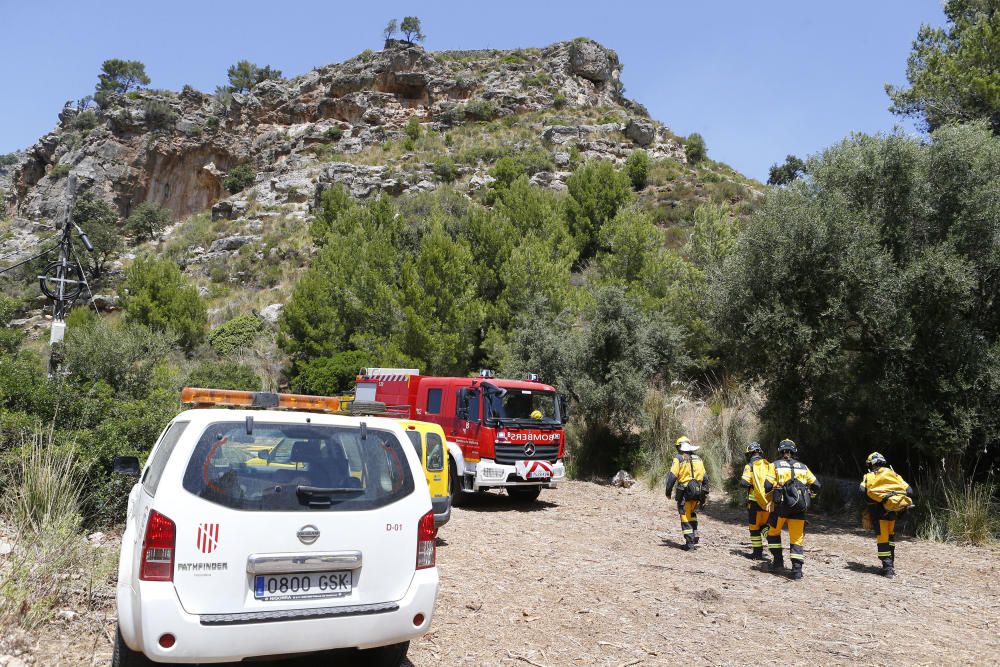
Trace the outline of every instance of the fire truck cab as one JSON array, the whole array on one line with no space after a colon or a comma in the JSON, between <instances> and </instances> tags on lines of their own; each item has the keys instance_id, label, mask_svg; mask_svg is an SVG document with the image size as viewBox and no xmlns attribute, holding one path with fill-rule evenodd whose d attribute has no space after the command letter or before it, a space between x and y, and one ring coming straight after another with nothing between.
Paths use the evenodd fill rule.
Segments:
<instances>
[{"instance_id":1,"label":"fire truck cab","mask_svg":"<svg viewBox=\"0 0 1000 667\"><path fill-rule=\"evenodd\" d=\"M450 458L449 480L453 504L460 504L462 493L473 493L492 488L505 488L512 498L528 501L536 500L542 488L554 488L565 479L564 455L565 451L564 425L568 416L565 399L552 386L541 383L533 373L523 380L496 379L490 371L481 371L480 376L471 378L422 376L418 369L366 368L357 376L355 402L375 401L407 413L409 418L440 424L445 431Z\"/></svg>"}]
</instances>

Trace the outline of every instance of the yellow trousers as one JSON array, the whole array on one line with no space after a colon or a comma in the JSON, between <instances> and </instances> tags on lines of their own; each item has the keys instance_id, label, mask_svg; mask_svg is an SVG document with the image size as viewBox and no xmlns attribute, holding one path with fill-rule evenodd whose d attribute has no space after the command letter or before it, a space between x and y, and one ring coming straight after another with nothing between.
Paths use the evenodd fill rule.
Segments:
<instances>
[{"instance_id":1,"label":"yellow trousers","mask_svg":"<svg viewBox=\"0 0 1000 667\"><path fill-rule=\"evenodd\" d=\"M769 512L762 510L756 502L752 501L748 503L748 520L751 544L754 549L762 549L764 544L764 540L769 517Z\"/></svg>"},{"instance_id":2,"label":"yellow trousers","mask_svg":"<svg viewBox=\"0 0 1000 667\"><path fill-rule=\"evenodd\" d=\"M803 549L805 520L801 519L772 516L768 536L768 547L777 560L782 560L782 549L781 532L783 527L787 525L789 534L790 554L790 559L800 561L804 560L804 553Z\"/></svg>"},{"instance_id":3,"label":"yellow trousers","mask_svg":"<svg viewBox=\"0 0 1000 667\"><path fill-rule=\"evenodd\" d=\"M879 519L879 530L877 539L878 557L881 559L894 559L894 550L895 544L894 539L895 519L888 520L884 519Z\"/></svg>"}]
</instances>

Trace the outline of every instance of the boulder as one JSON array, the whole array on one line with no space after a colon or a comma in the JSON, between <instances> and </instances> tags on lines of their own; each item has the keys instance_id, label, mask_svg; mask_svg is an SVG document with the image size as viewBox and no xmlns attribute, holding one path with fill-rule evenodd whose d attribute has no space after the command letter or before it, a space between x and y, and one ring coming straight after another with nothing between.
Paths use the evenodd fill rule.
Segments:
<instances>
[{"instance_id":1,"label":"boulder","mask_svg":"<svg viewBox=\"0 0 1000 667\"><path fill-rule=\"evenodd\" d=\"M235 235L214 240L208 249L208 253L230 252L237 250L244 245L253 241L257 240L257 237L249 235Z\"/></svg>"},{"instance_id":2,"label":"boulder","mask_svg":"<svg viewBox=\"0 0 1000 667\"><path fill-rule=\"evenodd\" d=\"M645 119L632 119L625 128L625 135L634 142L640 146L644 147L649 145L655 140L656 134L656 128L653 122Z\"/></svg>"},{"instance_id":3,"label":"boulder","mask_svg":"<svg viewBox=\"0 0 1000 667\"><path fill-rule=\"evenodd\" d=\"M572 73L594 82L602 82L607 81L611 78L613 69L612 62L608 52L596 42L589 40L574 41L570 48L570 69Z\"/></svg>"},{"instance_id":4,"label":"boulder","mask_svg":"<svg viewBox=\"0 0 1000 667\"><path fill-rule=\"evenodd\" d=\"M96 294L92 296L91 303L98 311L105 312L110 312L116 310L118 307L118 296L111 294Z\"/></svg>"},{"instance_id":5,"label":"boulder","mask_svg":"<svg viewBox=\"0 0 1000 667\"><path fill-rule=\"evenodd\" d=\"M635 480L626 470L619 470L614 476L611 481L611 484L616 487L625 488L629 488L635 484Z\"/></svg>"},{"instance_id":6,"label":"boulder","mask_svg":"<svg viewBox=\"0 0 1000 667\"><path fill-rule=\"evenodd\" d=\"M284 305L280 303L275 303L267 306L260 311L260 317L264 320L271 323L276 323L284 307Z\"/></svg>"},{"instance_id":7,"label":"boulder","mask_svg":"<svg viewBox=\"0 0 1000 667\"><path fill-rule=\"evenodd\" d=\"M230 220L235 218L234 209L232 202L225 200L223 200L216 203L212 206L212 221L216 221L222 219Z\"/></svg>"},{"instance_id":8,"label":"boulder","mask_svg":"<svg viewBox=\"0 0 1000 667\"><path fill-rule=\"evenodd\" d=\"M542 133L542 140L554 144L561 145L580 138L580 128L575 126L553 125L546 128Z\"/></svg>"}]
</instances>

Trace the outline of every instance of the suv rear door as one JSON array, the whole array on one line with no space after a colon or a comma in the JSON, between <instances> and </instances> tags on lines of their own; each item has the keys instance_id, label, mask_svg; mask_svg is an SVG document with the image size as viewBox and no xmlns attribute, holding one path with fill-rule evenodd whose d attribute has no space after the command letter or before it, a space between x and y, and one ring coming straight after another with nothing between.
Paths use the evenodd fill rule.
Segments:
<instances>
[{"instance_id":1,"label":"suv rear door","mask_svg":"<svg viewBox=\"0 0 1000 667\"><path fill-rule=\"evenodd\" d=\"M181 603L188 613L232 613L386 602L401 599L408 588L415 568L418 520L431 508L423 483L415 484L415 456L399 441L398 430L371 419L363 429L355 422L326 423L315 415L280 414L257 413L250 433L246 419L212 423L189 437L198 439L182 470L176 467L178 492L156 509L176 523L174 585ZM281 455L264 458L257 455L262 445L280 449ZM316 565L314 561L321 553L335 562ZM340 583L319 590L319 578Z\"/></svg>"}]
</instances>

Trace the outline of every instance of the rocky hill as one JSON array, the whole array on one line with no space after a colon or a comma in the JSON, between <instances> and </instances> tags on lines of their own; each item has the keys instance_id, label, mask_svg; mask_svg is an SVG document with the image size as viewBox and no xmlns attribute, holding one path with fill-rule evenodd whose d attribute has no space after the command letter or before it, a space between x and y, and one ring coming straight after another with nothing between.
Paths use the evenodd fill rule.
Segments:
<instances>
[{"instance_id":1,"label":"rocky hill","mask_svg":"<svg viewBox=\"0 0 1000 667\"><path fill-rule=\"evenodd\" d=\"M601 158L620 164L639 147L651 157L650 185L639 195L665 227L685 220L700 201L740 204L753 200L761 186L716 162L689 165L682 140L623 94L617 53L595 42L583 38L538 49L449 51L432 53L407 42L389 40L381 52L366 51L343 63L325 66L288 80L266 80L247 91L215 96L186 87L181 92L147 89L111 97L98 109L66 103L55 129L21 154L0 185L6 218L0 213L0 254L29 249L66 213L69 175L75 175L79 190L91 191L115 206L124 219L142 201L166 206L180 224L168 229L155 251L172 255L212 298L214 284L248 287L254 301L243 306L262 309L281 301L287 291L265 298L253 290L289 286L311 252L306 227L322 190L337 182L359 199L381 192L394 195L427 191L446 185L472 197L492 180L489 169L502 156L517 156L534 184L559 190L577 164ZM226 176L237 167L249 175L247 182L227 186ZM260 280L259 262L271 259L270 277ZM112 278L123 263L111 265Z\"/></svg>"},{"instance_id":2,"label":"rocky hill","mask_svg":"<svg viewBox=\"0 0 1000 667\"><path fill-rule=\"evenodd\" d=\"M69 103L60 115L59 126L34 144L11 177L5 206L14 217L31 220L59 218L65 206L66 175L75 174L82 187L92 187L114 202L123 215L141 201L163 204L179 217L204 210L226 197L221 178L236 165L251 164L256 172L256 185L219 209L236 210L250 197L267 204L307 203L327 181L345 182L357 197L381 190L395 194L435 186L431 165L416 163L403 174L393 174L390 168L368 168L330 157L355 155L404 136L404 127L412 117L440 132L472 120L505 119L536 113L601 109L619 114L612 120L590 124L551 124L535 138L556 146L578 143L584 159L599 157L621 160L636 146L644 146L655 156L685 158L681 146L667 129L647 119L643 108L623 98L619 76L621 68L615 53L592 41L579 40L542 49L430 52L405 42L390 41L382 52L366 52L344 63L320 68L293 79L264 81L247 93L234 93L230 104L189 88L179 93L147 90L112 99L103 110L77 110ZM564 176L557 169L535 180L558 187ZM482 175L481 164L462 165L463 176ZM555 160L555 167L567 167L568 155Z\"/></svg>"}]
</instances>

